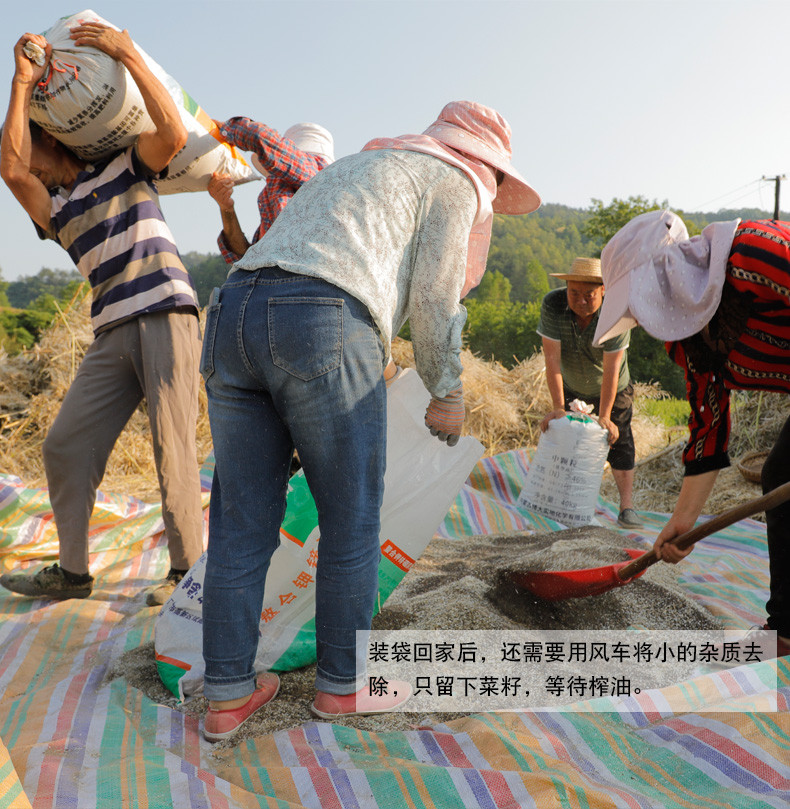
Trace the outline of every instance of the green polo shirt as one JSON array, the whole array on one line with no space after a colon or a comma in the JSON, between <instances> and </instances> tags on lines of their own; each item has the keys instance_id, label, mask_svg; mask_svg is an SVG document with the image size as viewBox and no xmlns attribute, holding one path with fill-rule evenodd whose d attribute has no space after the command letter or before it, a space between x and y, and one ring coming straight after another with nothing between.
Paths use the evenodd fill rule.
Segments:
<instances>
[{"instance_id":1,"label":"green polo shirt","mask_svg":"<svg viewBox=\"0 0 790 809\"><path fill-rule=\"evenodd\" d=\"M561 373L564 385L580 395L599 397L603 375L603 355L629 348L630 330L608 340L600 347L596 348L592 345L600 310L594 316L586 328L580 331L576 317L568 305L565 287L550 291L543 299L537 332L540 336L561 342ZM617 391L621 391L628 386L630 379L626 353L620 367Z\"/></svg>"}]
</instances>

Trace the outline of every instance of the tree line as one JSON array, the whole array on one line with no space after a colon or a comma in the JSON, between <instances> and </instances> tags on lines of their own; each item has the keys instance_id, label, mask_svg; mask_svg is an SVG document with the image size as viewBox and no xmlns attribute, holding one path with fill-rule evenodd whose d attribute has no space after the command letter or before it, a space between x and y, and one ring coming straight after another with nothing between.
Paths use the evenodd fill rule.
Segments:
<instances>
[{"instance_id":1,"label":"tree line","mask_svg":"<svg viewBox=\"0 0 790 809\"><path fill-rule=\"evenodd\" d=\"M87 284L77 270L52 269L44 267L35 275L25 276L13 281L4 281L0 271L0 345L7 354L14 354L33 345L63 309L77 297L87 293ZM193 277L201 306L205 306L213 287L221 285L227 275L228 268L220 255L206 255L193 252L182 255L185 265Z\"/></svg>"},{"instance_id":2,"label":"tree line","mask_svg":"<svg viewBox=\"0 0 790 809\"><path fill-rule=\"evenodd\" d=\"M471 350L486 359L493 358L510 368L540 348L541 341L536 332L542 298L551 289L565 284L550 274L567 272L576 256L599 257L602 249L612 236L634 216L660 208L671 208L685 221L690 235L698 234L708 223L738 218L745 220L771 218L771 213L757 209L723 209L713 213L688 213L673 207L666 201L649 200L641 195L623 199L614 198L609 204L594 198L588 209L576 209L548 203L527 216L495 216L488 269L479 287L464 301L468 311L466 338ZM656 382L677 398L685 398L685 383L682 372L669 358L662 344L638 327L632 330L628 358L632 379L641 382Z\"/></svg>"},{"instance_id":3,"label":"tree line","mask_svg":"<svg viewBox=\"0 0 790 809\"><path fill-rule=\"evenodd\" d=\"M532 355L542 344L536 332L543 297L550 289L564 284L550 274L567 272L576 256L597 257L610 237L635 215L671 205L667 203L638 196L604 202L595 198L585 210L557 204L545 204L534 213L523 216L495 216L487 270L480 285L463 301L469 311L464 337L469 348L484 359L496 359L508 368ZM77 271L42 269L35 275L4 282L0 271L0 342L9 354L32 345L78 290L83 280ZM663 345L638 328L632 330L629 364L633 379L642 382L658 381L664 389L681 399L685 388L681 372L667 357ZM229 268L220 255L191 252L181 255L196 285L200 305L205 307L212 289L224 282ZM721 210L714 213L687 213L674 209L684 220L692 236L709 223L739 217L743 219L771 218L769 213L755 209ZM408 337L408 323L402 335Z\"/></svg>"}]
</instances>

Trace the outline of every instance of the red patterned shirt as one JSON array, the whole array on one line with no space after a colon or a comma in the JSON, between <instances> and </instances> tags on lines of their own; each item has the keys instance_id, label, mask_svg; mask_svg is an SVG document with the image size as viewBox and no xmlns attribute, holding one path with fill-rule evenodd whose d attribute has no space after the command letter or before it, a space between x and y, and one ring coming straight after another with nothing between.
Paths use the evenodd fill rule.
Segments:
<instances>
[{"instance_id":1,"label":"red patterned shirt","mask_svg":"<svg viewBox=\"0 0 790 809\"><path fill-rule=\"evenodd\" d=\"M691 406L690 437L683 456L687 474L698 474L729 466L728 443L730 430L729 391L733 389L752 389L790 393L790 223L771 220L741 222L736 231L729 257L722 304L718 312L717 334L725 333L726 355L722 352L720 364L705 368L706 360L716 356L711 349L694 352L695 336L685 341L665 343L669 356L685 370L688 400ZM729 302L729 311L722 310L725 300Z\"/></svg>"},{"instance_id":2,"label":"red patterned shirt","mask_svg":"<svg viewBox=\"0 0 790 809\"><path fill-rule=\"evenodd\" d=\"M245 117L234 117L225 122L219 129L229 143L245 151L254 152L268 173L265 185L258 198L258 206L261 220L251 242L255 243L265 234L280 212L300 187L326 166L328 161L325 157L299 150L290 139L283 137L274 129ZM241 257L230 249L222 231L217 241L224 260L230 265Z\"/></svg>"}]
</instances>

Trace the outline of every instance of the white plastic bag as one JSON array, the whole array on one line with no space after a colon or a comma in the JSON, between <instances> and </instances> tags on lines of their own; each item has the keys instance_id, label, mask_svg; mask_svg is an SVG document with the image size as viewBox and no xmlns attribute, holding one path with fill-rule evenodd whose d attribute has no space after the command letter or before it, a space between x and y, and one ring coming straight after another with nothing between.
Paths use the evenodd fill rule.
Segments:
<instances>
[{"instance_id":1,"label":"white plastic bag","mask_svg":"<svg viewBox=\"0 0 790 809\"><path fill-rule=\"evenodd\" d=\"M88 46L75 46L69 35L70 29L81 22L93 21L117 28L90 9L58 20L44 35L53 48L49 71L32 95L30 118L85 160L99 160L131 144L141 132L152 129L153 125L137 86L123 65L98 49ZM173 97L188 133L187 143L170 164L167 176L156 183L161 194L205 190L213 172L227 173L238 183L261 178L233 147L223 141L211 119L174 79L169 75L135 43L136 47L151 70Z\"/></svg>"},{"instance_id":2,"label":"white plastic bag","mask_svg":"<svg viewBox=\"0 0 790 809\"><path fill-rule=\"evenodd\" d=\"M476 438L464 437L452 448L434 438L423 423L430 397L415 370L403 369L388 386L387 463L381 517L381 560L379 568L379 608L425 549L484 450ZM255 670L291 670L315 662L315 573L319 535L315 506L301 471L290 480L287 513L281 529L281 544L273 555L267 576ZM180 698L202 692L204 667L202 655L202 594L205 569L205 554L188 572L157 618L155 637L157 667L163 683Z\"/></svg>"},{"instance_id":3,"label":"white plastic bag","mask_svg":"<svg viewBox=\"0 0 790 809\"><path fill-rule=\"evenodd\" d=\"M518 499L518 505L527 510L549 518L570 527L589 524L593 519L609 447L608 434L594 419L579 413L550 421L548 430L541 435L536 451L530 463L525 483Z\"/></svg>"}]
</instances>

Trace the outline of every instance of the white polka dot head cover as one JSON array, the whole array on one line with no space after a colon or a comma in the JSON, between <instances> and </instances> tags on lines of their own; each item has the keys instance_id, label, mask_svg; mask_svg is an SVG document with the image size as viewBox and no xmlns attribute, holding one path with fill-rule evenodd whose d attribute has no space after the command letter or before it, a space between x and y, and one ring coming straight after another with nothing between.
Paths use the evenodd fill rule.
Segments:
<instances>
[{"instance_id":1,"label":"white polka dot head cover","mask_svg":"<svg viewBox=\"0 0 790 809\"><path fill-rule=\"evenodd\" d=\"M597 345L639 324L655 338L662 340L680 340L699 332L711 319L719 304L731 245L739 220L711 223L698 235L690 238L684 222L671 210L648 211L634 218L616 233L603 249L601 256L602 274L606 291L593 344Z\"/></svg>"}]
</instances>

